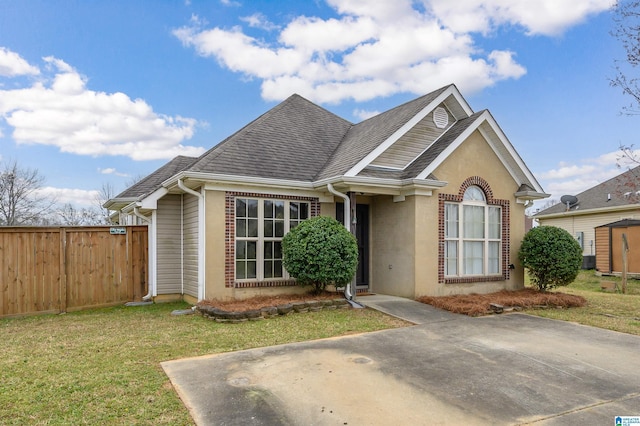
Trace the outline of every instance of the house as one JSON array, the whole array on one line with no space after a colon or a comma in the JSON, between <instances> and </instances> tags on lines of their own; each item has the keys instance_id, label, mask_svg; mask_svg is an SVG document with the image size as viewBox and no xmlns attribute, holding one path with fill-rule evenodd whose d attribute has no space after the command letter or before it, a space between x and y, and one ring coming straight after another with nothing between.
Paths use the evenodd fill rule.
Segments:
<instances>
[{"instance_id":1,"label":"house","mask_svg":"<svg viewBox=\"0 0 640 426\"><path fill-rule=\"evenodd\" d=\"M557 204L535 214L535 218L540 225L554 226L564 229L576 238L583 248L583 268L594 268L597 249L598 251L595 228L625 219L640 219L640 167L636 167L623 173L574 196L563 196L564 202Z\"/></svg>"},{"instance_id":2,"label":"house","mask_svg":"<svg viewBox=\"0 0 640 426\"><path fill-rule=\"evenodd\" d=\"M356 280L357 290L408 297L491 291L522 288L524 279L523 268L517 263L517 252L524 234L524 210L535 200L547 196L488 110L474 112L454 85L449 85L361 122L356 125L294 94L197 158L178 157L104 204L125 224L134 218L149 224L150 296L157 300L179 297L189 301L214 298L227 299L300 291L282 265L280 243L284 234L303 220L318 215L332 216L349 224L359 243L359 265Z\"/></svg>"}]
</instances>

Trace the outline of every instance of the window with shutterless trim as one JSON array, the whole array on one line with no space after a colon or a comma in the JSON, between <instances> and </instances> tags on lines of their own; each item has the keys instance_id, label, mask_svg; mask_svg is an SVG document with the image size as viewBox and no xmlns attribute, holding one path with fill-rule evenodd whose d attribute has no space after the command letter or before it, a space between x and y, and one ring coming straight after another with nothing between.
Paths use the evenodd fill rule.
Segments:
<instances>
[{"instance_id":1,"label":"window with shutterless trim","mask_svg":"<svg viewBox=\"0 0 640 426\"><path fill-rule=\"evenodd\" d=\"M282 263L282 239L284 235L304 220L309 219L310 207L308 202L238 197L235 201L235 280L256 280L285 279L289 277Z\"/></svg>"}]
</instances>

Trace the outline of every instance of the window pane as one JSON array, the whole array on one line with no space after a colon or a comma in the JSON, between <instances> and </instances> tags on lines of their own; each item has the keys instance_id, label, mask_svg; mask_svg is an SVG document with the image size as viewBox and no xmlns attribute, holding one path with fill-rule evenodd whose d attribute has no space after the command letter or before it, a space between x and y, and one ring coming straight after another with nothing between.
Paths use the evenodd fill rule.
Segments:
<instances>
[{"instance_id":1,"label":"window pane","mask_svg":"<svg viewBox=\"0 0 640 426\"><path fill-rule=\"evenodd\" d=\"M464 269L463 273L466 275L479 275L483 274L483 258L484 244L481 242L464 242L464 257L463 261Z\"/></svg>"},{"instance_id":2,"label":"window pane","mask_svg":"<svg viewBox=\"0 0 640 426\"><path fill-rule=\"evenodd\" d=\"M248 201L247 199L247 216L253 218L258 218L258 200L249 199Z\"/></svg>"},{"instance_id":3,"label":"window pane","mask_svg":"<svg viewBox=\"0 0 640 426\"><path fill-rule=\"evenodd\" d=\"M273 220L264 220L264 236L267 237L273 237Z\"/></svg>"},{"instance_id":4,"label":"window pane","mask_svg":"<svg viewBox=\"0 0 640 426\"><path fill-rule=\"evenodd\" d=\"M275 223L275 229L274 236L277 237L283 237L284 235L284 221L280 220L277 220Z\"/></svg>"},{"instance_id":5,"label":"window pane","mask_svg":"<svg viewBox=\"0 0 640 426\"><path fill-rule=\"evenodd\" d=\"M273 202L268 200L265 200L264 203L264 217L267 218L272 218L274 217L273 212Z\"/></svg>"},{"instance_id":6,"label":"window pane","mask_svg":"<svg viewBox=\"0 0 640 426\"><path fill-rule=\"evenodd\" d=\"M273 257L273 243L271 242L265 242L264 245L264 259L272 259Z\"/></svg>"},{"instance_id":7,"label":"window pane","mask_svg":"<svg viewBox=\"0 0 640 426\"><path fill-rule=\"evenodd\" d=\"M463 234L464 238L484 238L484 207L480 206L471 206L465 205L463 208Z\"/></svg>"},{"instance_id":8,"label":"window pane","mask_svg":"<svg viewBox=\"0 0 640 426\"><path fill-rule=\"evenodd\" d=\"M236 219L236 237L246 237L246 228L247 224L246 223L246 219Z\"/></svg>"},{"instance_id":9,"label":"window pane","mask_svg":"<svg viewBox=\"0 0 640 426\"><path fill-rule=\"evenodd\" d=\"M275 260L276 259L282 259L282 246L281 242L274 242L274 249L273 251Z\"/></svg>"},{"instance_id":10,"label":"window pane","mask_svg":"<svg viewBox=\"0 0 640 426\"><path fill-rule=\"evenodd\" d=\"M484 193L479 187L475 186L470 186L465 192L463 196L463 201L486 201Z\"/></svg>"},{"instance_id":11,"label":"window pane","mask_svg":"<svg viewBox=\"0 0 640 426\"><path fill-rule=\"evenodd\" d=\"M275 208L275 218L280 219L284 219L284 211L285 213L284 206L284 201L276 201L274 202Z\"/></svg>"},{"instance_id":12,"label":"window pane","mask_svg":"<svg viewBox=\"0 0 640 426\"><path fill-rule=\"evenodd\" d=\"M246 200L242 199L236 199L236 217L246 217Z\"/></svg>"},{"instance_id":13,"label":"window pane","mask_svg":"<svg viewBox=\"0 0 640 426\"><path fill-rule=\"evenodd\" d=\"M256 254L257 242L253 241L246 241L247 247L247 254L246 258L249 259L256 259Z\"/></svg>"},{"instance_id":14,"label":"window pane","mask_svg":"<svg viewBox=\"0 0 640 426\"><path fill-rule=\"evenodd\" d=\"M246 277L246 265L244 261L237 261L236 264L236 279L245 279Z\"/></svg>"},{"instance_id":15,"label":"window pane","mask_svg":"<svg viewBox=\"0 0 640 426\"><path fill-rule=\"evenodd\" d=\"M496 207L490 206L488 209L488 223L489 233L488 237L492 239L501 239L501 211L500 207Z\"/></svg>"},{"instance_id":16,"label":"window pane","mask_svg":"<svg viewBox=\"0 0 640 426\"><path fill-rule=\"evenodd\" d=\"M256 219L248 219L247 230L247 237L258 237L258 220Z\"/></svg>"},{"instance_id":17,"label":"window pane","mask_svg":"<svg viewBox=\"0 0 640 426\"><path fill-rule=\"evenodd\" d=\"M458 245L457 241L446 241L445 244L445 275L458 275Z\"/></svg>"},{"instance_id":18,"label":"window pane","mask_svg":"<svg viewBox=\"0 0 640 426\"><path fill-rule=\"evenodd\" d=\"M264 263L264 278L272 278L273 276L273 265L271 260L265 260Z\"/></svg>"},{"instance_id":19,"label":"window pane","mask_svg":"<svg viewBox=\"0 0 640 426\"><path fill-rule=\"evenodd\" d=\"M246 259L246 241L236 241L236 249L235 258L238 259Z\"/></svg>"},{"instance_id":20,"label":"window pane","mask_svg":"<svg viewBox=\"0 0 640 426\"><path fill-rule=\"evenodd\" d=\"M299 219L299 203L291 202L290 205L290 220Z\"/></svg>"},{"instance_id":21,"label":"window pane","mask_svg":"<svg viewBox=\"0 0 640 426\"><path fill-rule=\"evenodd\" d=\"M445 204L445 238L458 238L458 213L459 209L457 204Z\"/></svg>"},{"instance_id":22,"label":"window pane","mask_svg":"<svg viewBox=\"0 0 640 426\"><path fill-rule=\"evenodd\" d=\"M496 274L500 273L500 242L489 242L488 252L488 274Z\"/></svg>"},{"instance_id":23,"label":"window pane","mask_svg":"<svg viewBox=\"0 0 640 426\"><path fill-rule=\"evenodd\" d=\"M300 212L299 217L301 220L308 219L309 217L309 204L307 203L299 203Z\"/></svg>"},{"instance_id":24,"label":"window pane","mask_svg":"<svg viewBox=\"0 0 640 426\"><path fill-rule=\"evenodd\" d=\"M273 266L273 276L276 277L280 278L283 277L283 270L282 261L278 260L275 260Z\"/></svg>"},{"instance_id":25,"label":"window pane","mask_svg":"<svg viewBox=\"0 0 640 426\"><path fill-rule=\"evenodd\" d=\"M247 269L246 278L252 279L250 278L256 278L256 261L248 261L247 264Z\"/></svg>"}]
</instances>

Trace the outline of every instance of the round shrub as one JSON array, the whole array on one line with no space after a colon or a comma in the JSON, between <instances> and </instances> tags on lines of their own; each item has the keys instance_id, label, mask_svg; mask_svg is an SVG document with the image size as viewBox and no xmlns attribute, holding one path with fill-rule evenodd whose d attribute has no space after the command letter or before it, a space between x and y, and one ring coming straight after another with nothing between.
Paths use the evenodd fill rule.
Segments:
<instances>
[{"instance_id":1,"label":"round shrub","mask_svg":"<svg viewBox=\"0 0 640 426\"><path fill-rule=\"evenodd\" d=\"M528 271L531 281L541 292L559 286L566 286L575 280L582 265L582 250L578 242L565 230L557 227L549 226L540 226L531 229L525 236L518 254L519 260Z\"/></svg>"},{"instance_id":2,"label":"round shrub","mask_svg":"<svg viewBox=\"0 0 640 426\"><path fill-rule=\"evenodd\" d=\"M328 284L343 286L350 282L355 274L358 262L358 249L356 239L346 228L333 218L318 216L305 221L301 223L284 236L282 243L283 257L283 263L288 272L296 279L298 284L303 286L313 285L316 294L324 290Z\"/></svg>"}]
</instances>

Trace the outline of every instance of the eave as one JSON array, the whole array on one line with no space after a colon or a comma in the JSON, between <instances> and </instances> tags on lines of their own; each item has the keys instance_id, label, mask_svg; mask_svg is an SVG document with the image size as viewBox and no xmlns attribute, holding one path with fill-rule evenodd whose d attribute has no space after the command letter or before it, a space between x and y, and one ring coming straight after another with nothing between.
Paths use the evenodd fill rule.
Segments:
<instances>
[{"instance_id":1,"label":"eave","mask_svg":"<svg viewBox=\"0 0 640 426\"><path fill-rule=\"evenodd\" d=\"M640 209L640 204L630 204L628 205L618 206L579 210L573 210L556 213L541 215L538 214L533 216L536 219L540 220L577 216L591 215L595 214L626 211L636 210Z\"/></svg>"}]
</instances>

